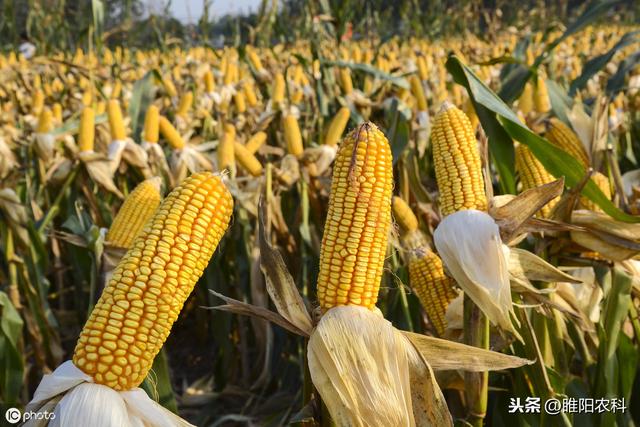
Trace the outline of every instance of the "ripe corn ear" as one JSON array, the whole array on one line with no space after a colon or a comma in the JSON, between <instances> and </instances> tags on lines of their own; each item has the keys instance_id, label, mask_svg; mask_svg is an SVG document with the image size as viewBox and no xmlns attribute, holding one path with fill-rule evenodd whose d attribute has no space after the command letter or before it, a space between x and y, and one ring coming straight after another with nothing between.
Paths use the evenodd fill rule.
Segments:
<instances>
[{"instance_id":1,"label":"ripe corn ear","mask_svg":"<svg viewBox=\"0 0 640 427\"><path fill-rule=\"evenodd\" d=\"M231 169L232 171L235 167L234 156L234 151L236 128L231 124L226 124L224 127L224 133L220 141L217 149L218 165L219 170Z\"/></svg>"},{"instance_id":2,"label":"ripe corn ear","mask_svg":"<svg viewBox=\"0 0 640 427\"><path fill-rule=\"evenodd\" d=\"M145 115L144 132L144 140L149 143L157 143L159 138L159 109L154 105L150 105L147 110Z\"/></svg>"},{"instance_id":3,"label":"ripe corn ear","mask_svg":"<svg viewBox=\"0 0 640 427\"><path fill-rule=\"evenodd\" d=\"M79 140L78 145L80 153L81 152L93 151L94 147L95 131L95 117L93 109L90 107L85 107L82 112L80 121L79 130Z\"/></svg>"},{"instance_id":4,"label":"ripe corn ear","mask_svg":"<svg viewBox=\"0 0 640 427\"><path fill-rule=\"evenodd\" d=\"M393 196L392 205L393 214L394 218L406 233L409 233L418 229L418 220L417 218L407 203L401 198L397 196Z\"/></svg>"},{"instance_id":5,"label":"ripe corn ear","mask_svg":"<svg viewBox=\"0 0 640 427\"><path fill-rule=\"evenodd\" d=\"M588 155L584 147L579 138L573 130L563 122L556 118L551 118L549 121L549 127L545 135L545 136L550 142L571 155L577 160L586 168L590 163Z\"/></svg>"},{"instance_id":6,"label":"ripe corn ear","mask_svg":"<svg viewBox=\"0 0 640 427\"><path fill-rule=\"evenodd\" d=\"M389 144L385 136L374 124L366 122L352 131L340 145L335 162L328 211L321 248L317 293L321 308L327 310L338 305L357 305L372 309L376 304L384 264L388 233L391 220L391 195L393 186L392 157Z\"/></svg>"},{"instance_id":7,"label":"ripe corn ear","mask_svg":"<svg viewBox=\"0 0 640 427\"><path fill-rule=\"evenodd\" d=\"M166 117L162 116L159 119L159 131L169 143L171 147L177 150L184 148L185 144L184 140L175 128L169 121Z\"/></svg>"},{"instance_id":8,"label":"ripe corn ear","mask_svg":"<svg viewBox=\"0 0 640 427\"><path fill-rule=\"evenodd\" d=\"M298 122L296 117L292 114L288 114L283 117L284 136L287 149L287 152L299 158L303 153L303 148L302 137Z\"/></svg>"},{"instance_id":9,"label":"ripe corn ear","mask_svg":"<svg viewBox=\"0 0 640 427\"><path fill-rule=\"evenodd\" d=\"M255 177L262 175L263 166L257 158L243 145L235 141L234 150L234 154L237 161L241 166L244 169L250 174Z\"/></svg>"},{"instance_id":10,"label":"ripe corn ear","mask_svg":"<svg viewBox=\"0 0 640 427\"><path fill-rule=\"evenodd\" d=\"M324 143L327 145L334 146L339 142L346 127L350 117L350 111L348 107L341 107L332 120L330 124L326 134Z\"/></svg>"},{"instance_id":11,"label":"ripe corn ear","mask_svg":"<svg viewBox=\"0 0 640 427\"><path fill-rule=\"evenodd\" d=\"M600 172L596 172L592 174L591 178L598 187L605 195L610 201L612 196L611 191L611 185L608 177ZM580 203L582 208L596 212L603 212L601 208L597 204L586 197L582 196L580 199Z\"/></svg>"},{"instance_id":12,"label":"ripe corn ear","mask_svg":"<svg viewBox=\"0 0 640 427\"><path fill-rule=\"evenodd\" d=\"M51 110L45 107L40 114L38 119L37 132L42 134L51 132L52 128L53 118Z\"/></svg>"},{"instance_id":13,"label":"ripe corn ear","mask_svg":"<svg viewBox=\"0 0 640 427\"><path fill-rule=\"evenodd\" d=\"M160 186L160 182L159 178L150 178L141 183L129 194L120 208L111 225L104 239L113 246L125 249L129 249L133 244L134 240L142 231L145 225L153 215L161 202Z\"/></svg>"},{"instance_id":14,"label":"ripe corn ear","mask_svg":"<svg viewBox=\"0 0 640 427\"><path fill-rule=\"evenodd\" d=\"M486 211L487 203L479 150L474 131L469 120L465 114L449 102L445 102L435 118L432 133L433 155L437 182L440 193L440 210L443 217L460 210L471 209Z\"/></svg>"},{"instance_id":15,"label":"ripe corn ear","mask_svg":"<svg viewBox=\"0 0 640 427\"><path fill-rule=\"evenodd\" d=\"M227 228L233 207L232 197L218 176L206 172L192 175L169 194L114 271L113 275L92 312L81 334L73 355L73 363L97 382L117 390L129 390L142 382L151 367L183 305L202 273Z\"/></svg>"},{"instance_id":16,"label":"ripe corn ear","mask_svg":"<svg viewBox=\"0 0 640 427\"><path fill-rule=\"evenodd\" d=\"M522 192L554 181L555 179L543 166L527 146L521 144L516 147L515 152L515 167L516 171L519 175L522 186ZM545 218L549 218L553 208L560 199L556 198L544 206L540 211L541 216Z\"/></svg>"},{"instance_id":17,"label":"ripe corn ear","mask_svg":"<svg viewBox=\"0 0 640 427\"><path fill-rule=\"evenodd\" d=\"M108 100L108 117L112 140L126 140L126 132L123 120L119 102L115 99Z\"/></svg>"},{"instance_id":18,"label":"ripe corn ear","mask_svg":"<svg viewBox=\"0 0 640 427\"><path fill-rule=\"evenodd\" d=\"M410 77L410 81L411 89L412 94L416 100L417 110L420 111L427 111L427 103L421 81L415 74Z\"/></svg>"},{"instance_id":19,"label":"ripe corn ear","mask_svg":"<svg viewBox=\"0 0 640 427\"><path fill-rule=\"evenodd\" d=\"M443 336L445 331L446 325L445 314L450 302L458 295L454 287L455 281L446 275L444 271L443 263L439 256L429 250L416 250L417 256L409 261L409 266L408 264L410 285L416 294L431 323L439 336Z\"/></svg>"},{"instance_id":20,"label":"ripe corn ear","mask_svg":"<svg viewBox=\"0 0 640 427\"><path fill-rule=\"evenodd\" d=\"M249 139L245 145L245 147L250 154L255 154L261 146L265 143L267 138L267 134L263 131L259 131Z\"/></svg>"},{"instance_id":21,"label":"ripe corn ear","mask_svg":"<svg viewBox=\"0 0 640 427\"><path fill-rule=\"evenodd\" d=\"M551 106L547 88L545 80L542 76L538 75L536 82L536 85L534 89L534 98L535 108L538 113L546 113L551 110Z\"/></svg>"}]
</instances>

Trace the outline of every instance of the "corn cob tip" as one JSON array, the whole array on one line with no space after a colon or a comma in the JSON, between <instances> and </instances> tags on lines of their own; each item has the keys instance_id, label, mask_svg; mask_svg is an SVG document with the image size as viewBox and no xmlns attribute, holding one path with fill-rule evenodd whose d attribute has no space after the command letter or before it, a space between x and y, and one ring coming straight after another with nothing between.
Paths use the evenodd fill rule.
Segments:
<instances>
[{"instance_id":1,"label":"corn cob tip","mask_svg":"<svg viewBox=\"0 0 640 427\"><path fill-rule=\"evenodd\" d=\"M445 100L441 105L439 111L438 109L438 114L445 112L453 108L455 108L455 105L448 100Z\"/></svg>"}]
</instances>

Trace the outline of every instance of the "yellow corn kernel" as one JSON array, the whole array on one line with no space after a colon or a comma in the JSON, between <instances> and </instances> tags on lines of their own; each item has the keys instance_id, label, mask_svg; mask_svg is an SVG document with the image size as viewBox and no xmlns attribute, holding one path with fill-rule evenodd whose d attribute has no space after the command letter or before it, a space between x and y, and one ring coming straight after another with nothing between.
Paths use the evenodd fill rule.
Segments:
<instances>
[{"instance_id":1,"label":"yellow corn kernel","mask_svg":"<svg viewBox=\"0 0 640 427\"><path fill-rule=\"evenodd\" d=\"M302 155L304 150L303 146L302 137L298 122L296 117L292 114L288 114L283 117L284 137L288 153L298 157Z\"/></svg>"},{"instance_id":2,"label":"yellow corn kernel","mask_svg":"<svg viewBox=\"0 0 640 427\"><path fill-rule=\"evenodd\" d=\"M236 108L236 112L240 114L246 112L246 105L244 93L240 91L237 91L234 95L234 103Z\"/></svg>"},{"instance_id":3,"label":"yellow corn kernel","mask_svg":"<svg viewBox=\"0 0 640 427\"><path fill-rule=\"evenodd\" d=\"M211 71L207 70L204 75L204 79L205 89L207 93L209 93L214 92L215 88L215 84L214 77Z\"/></svg>"},{"instance_id":4,"label":"yellow corn kernel","mask_svg":"<svg viewBox=\"0 0 640 427\"><path fill-rule=\"evenodd\" d=\"M405 233L409 233L418 229L418 220L417 218L407 203L400 197L394 196L392 203L393 215L395 219L405 232Z\"/></svg>"},{"instance_id":5,"label":"yellow corn kernel","mask_svg":"<svg viewBox=\"0 0 640 427\"><path fill-rule=\"evenodd\" d=\"M246 170L250 174L255 177L262 176L263 167L259 160L243 145L235 141L234 148L234 152L235 158L242 168Z\"/></svg>"},{"instance_id":6,"label":"yellow corn kernel","mask_svg":"<svg viewBox=\"0 0 640 427\"><path fill-rule=\"evenodd\" d=\"M480 155L475 135L470 122L466 115L451 103L445 102L435 118L432 133L433 155L437 182L440 194L439 204L441 213L443 217L460 210L471 209L486 211L487 205Z\"/></svg>"},{"instance_id":7,"label":"yellow corn kernel","mask_svg":"<svg viewBox=\"0 0 640 427\"><path fill-rule=\"evenodd\" d=\"M534 98L535 108L538 113L545 113L551 110L551 106L545 79L539 74L536 81L536 85L534 89Z\"/></svg>"},{"instance_id":8,"label":"yellow corn kernel","mask_svg":"<svg viewBox=\"0 0 640 427\"><path fill-rule=\"evenodd\" d=\"M556 179L550 174L533 154L527 146L521 144L516 147L515 152L515 167L516 171L519 175L522 186L522 192L554 181ZM551 201L540 210L540 215L545 218L549 218L553 208L559 200L559 196Z\"/></svg>"},{"instance_id":9,"label":"yellow corn kernel","mask_svg":"<svg viewBox=\"0 0 640 427\"><path fill-rule=\"evenodd\" d=\"M164 116L160 116L159 121L159 131L163 136L169 143L171 147L177 150L184 148L185 144L184 140L172 124Z\"/></svg>"},{"instance_id":10,"label":"yellow corn kernel","mask_svg":"<svg viewBox=\"0 0 640 427\"><path fill-rule=\"evenodd\" d=\"M40 114L38 119L37 132L43 134L51 132L53 128L52 124L53 122L53 118L51 110L45 107Z\"/></svg>"},{"instance_id":11,"label":"yellow corn kernel","mask_svg":"<svg viewBox=\"0 0 640 427\"><path fill-rule=\"evenodd\" d=\"M44 106L45 97L44 93L41 89L37 89L34 93L33 95L32 104L32 112L36 117L41 112Z\"/></svg>"},{"instance_id":12,"label":"yellow corn kernel","mask_svg":"<svg viewBox=\"0 0 640 427\"><path fill-rule=\"evenodd\" d=\"M544 136L552 143L574 157L577 160L586 168L590 164L589 157L580 139L572 129L560 120L556 118L551 118L549 121L549 126Z\"/></svg>"},{"instance_id":13,"label":"yellow corn kernel","mask_svg":"<svg viewBox=\"0 0 640 427\"><path fill-rule=\"evenodd\" d=\"M108 117L112 140L126 140L126 132L123 120L119 102L115 99L108 100Z\"/></svg>"},{"instance_id":14,"label":"yellow corn kernel","mask_svg":"<svg viewBox=\"0 0 640 427\"><path fill-rule=\"evenodd\" d=\"M339 69L339 77L340 85L342 89L344 95L350 95L353 91L353 85L352 81L351 72L349 68L344 67Z\"/></svg>"},{"instance_id":15,"label":"yellow corn kernel","mask_svg":"<svg viewBox=\"0 0 640 427\"><path fill-rule=\"evenodd\" d=\"M272 90L271 98L272 104L275 109L279 104L284 101L285 94L286 90L286 83L284 77L282 73L278 72L275 76L273 85Z\"/></svg>"},{"instance_id":16,"label":"yellow corn kernel","mask_svg":"<svg viewBox=\"0 0 640 427\"><path fill-rule=\"evenodd\" d=\"M60 103L54 103L52 107L52 111L54 119L55 119L56 123L62 123L63 119L63 112L62 107Z\"/></svg>"},{"instance_id":17,"label":"yellow corn kernel","mask_svg":"<svg viewBox=\"0 0 640 427\"><path fill-rule=\"evenodd\" d=\"M94 147L95 131L95 115L93 109L90 107L85 107L82 112L80 121L79 130L79 139L78 143L79 151L82 152L93 151Z\"/></svg>"},{"instance_id":18,"label":"yellow corn kernel","mask_svg":"<svg viewBox=\"0 0 640 427\"><path fill-rule=\"evenodd\" d=\"M327 215L321 247L319 272L317 284L317 296L322 309L327 310L338 305L358 305L372 309L376 303L383 270L388 234L391 221L391 196L393 185L392 156L389 144L385 136L374 124L368 122L362 124L348 134L340 145L335 162Z\"/></svg>"},{"instance_id":19,"label":"yellow corn kernel","mask_svg":"<svg viewBox=\"0 0 640 427\"><path fill-rule=\"evenodd\" d=\"M522 114L526 115L533 111L534 107L533 102L533 91L530 83L526 83L523 90L518 102L518 108L522 113Z\"/></svg>"},{"instance_id":20,"label":"yellow corn kernel","mask_svg":"<svg viewBox=\"0 0 640 427\"><path fill-rule=\"evenodd\" d=\"M105 237L105 239L110 245L128 250L132 245L135 239L142 231L145 225L153 215L161 202L160 185L160 178L150 178L141 183L129 194L120 208L111 225Z\"/></svg>"},{"instance_id":21,"label":"yellow corn kernel","mask_svg":"<svg viewBox=\"0 0 640 427\"><path fill-rule=\"evenodd\" d=\"M455 281L445 274L442 261L436 254L428 249L420 249L415 251L417 256L411 259L408 266L410 283L438 336L443 336L446 326L445 314L450 302L457 296L457 292L454 287Z\"/></svg>"},{"instance_id":22,"label":"yellow corn kernel","mask_svg":"<svg viewBox=\"0 0 640 427\"><path fill-rule=\"evenodd\" d=\"M217 149L218 165L219 170L229 169L233 171L235 167L234 156L235 138L236 130L233 124L225 124L224 129L224 133L220 141Z\"/></svg>"},{"instance_id":23,"label":"yellow corn kernel","mask_svg":"<svg viewBox=\"0 0 640 427\"><path fill-rule=\"evenodd\" d=\"M228 226L233 207L232 197L218 176L205 172L190 176L167 196L119 264L84 326L73 355L73 364L92 377L95 383L106 385L116 390L128 390L138 386L146 376L169 333L183 305L203 272Z\"/></svg>"},{"instance_id":24,"label":"yellow corn kernel","mask_svg":"<svg viewBox=\"0 0 640 427\"><path fill-rule=\"evenodd\" d=\"M159 111L158 107L152 104L148 108L145 115L144 130L144 140L148 143L157 143L159 138Z\"/></svg>"},{"instance_id":25,"label":"yellow corn kernel","mask_svg":"<svg viewBox=\"0 0 640 427\"><path fill-rule=\"evenodd\" d=\"M251 83L247 82L243 85L243 92L245 96L247 102L250 107L254 107L258 104L258 100L255 91L255 89Z\"/></svg>"},{"instance_id":26,"label":"yellow corn kernel","mask_svg":"<svg viewBox=\"0 0 640 427\"><path fill-rule=\"evenodd\" d=\"M193 103L193 93L190 91L186 91L183 95L180 100L179 106L176 115L182 117L186 117Z\"/></svg>"},{"instance_id":27,"label":"yellow corn kernel","mask_svg":"<svg viewBox=\"0 0 640 427\"><path fill-rule=\"evenodd\" d=\"M325 137L324 143L327 145L333 146L337 144L340 140L349 120L350 116L350 111L348 107L341 107L332 120L328 128L327 133Z\"/></svg>"},{"instance_id":28,"label":"yellow corn kernel","mask_svg":"<svg viewBox=\"0 0 640 427\"><path fill-rule=\"evenodd\" d=\"M250 154L255 154L261 146L265 143L267 138L267 134L263 131L259 131L249 139L249 140L245 145L245 147Z\"/></svg>"},{"instance_id":29,"label":"yellow corn kernel","mask_svg":"<svg viewBox=\"0 0 640 427\"><path fill-rule=\"evenodd\" d=\"M611 200L612 195L611 190L611 185L608 177L600 172L596 172L592 174L591 178L601 191L604 193L608 200ZM580 199L580 204L583 209L589 210L597 212L603 212L601 208L597 204L583 195Z\"/></svg>"},{"instance_id":30,"label":"yellow corn kernel","mask_svg":"<svg viewBox=\"0 0 640 427\"><path fill-rule=\"evenodd\" d=\"M420 80L417 75L412 75L410 78L411 92L416 100L417 106L418 111L427 111L427 103L422 84Z\"/></svg>"}]
</instances>

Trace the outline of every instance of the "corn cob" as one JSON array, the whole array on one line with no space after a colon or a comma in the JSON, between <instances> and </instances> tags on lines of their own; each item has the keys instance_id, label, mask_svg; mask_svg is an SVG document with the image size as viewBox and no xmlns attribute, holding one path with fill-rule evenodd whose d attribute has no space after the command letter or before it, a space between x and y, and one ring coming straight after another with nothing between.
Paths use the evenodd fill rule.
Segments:
<instances>
[{"instance_id":1,"label":"corn cob","mask_svg":"<svg viewBox=\"0 0 640 427\"><path fill-rule=\"evenodd\" d=\"M530 83L526 83L524 87L523 91L519 99L518 104L518 108L525 116L530 113L534 109L533 100L533 91Z\"/></svg>"},{"instance_id":2,"label":"corn cob","mask_svg":"<svg viewBox=\"0 0 640 427\"><path fill-rule=\"evenodd\" d=\"M554 181L555 179L544 167L533 154L527 146L521 144L516 147L515 152L515 167L516 171L519 175L522 186L522 191L534 188ZM540 215L545 218L549 218L553 208L560 198L556 198L544 206L540 211Z\"/></svg>"},{"instance_id":3,"label":"corn cob","mask_svg":"<svg viewBox=\"0 0 640 427\"><path fill-rule=\"evenodd\" d=\"M418 229L418 220L417 218L407 203L400 197L395 196L393 197L392 206L393 214L394 218L406 233L409 233Z\"/></svg>"},{"instance_id":4,"label":"corn cob","mask_svg":"<svg viewBox=\"0 0 640 427\"><path fill-rule=\"evenodd\" d=\"M160 183L159 178L152 178L144 181L137 186L128 196L120 208L111 225L104 239L113 246L125 249L129 249L132 245L135 239L142 231L145 225L155 212L161 202Z\"/></svg>"},{"instance_id":5,"label":"corn cob","mask_svg":"<svg viewBox=\"0 0 640 427\"><path fill-rule=\"evenodd\" d=\"M149 143L157 143L159 138L159 109L154 105L150 105L147 110L145 115L144 130L144 140Z\"/></svg>"},{"instance_id":6,"label":"corn cob","mask_svg":"<svg viewBox=\"0 0 640 427\"><path fill-rule=\"evenodd\" d=\"M271 99L273 107L276 108L284 100L286 89L286 83L284 77L282 73L278 72L275 76L275 78L272 89Z\"/></svg>"},{"instance_id":7,"label":"corn cob","mask_svg":"<svg viewBox=\"0 0 640 427\"><path fill-rule=\"evenodd\" d=\"M164 116L160 116L159 121L159 131L169 143L171 147L177 150L184 148L185 144L184 140L172 124Z\"/></svg>"},{"instance_id":8,"label":"corn cob","mask_svg":"<svg viewBox=\"0 0 640 427\"><path fill-rule=\"evenodd\" d=\"M435 118L432 133L433 155L437 182L440 193L440 212L445 216L460 210L471 209L486 211L487 207L487 201L482 173L482 168L478 146L470 121L464 113L449 102L445 102Z\"/></svg>"},{"instance_id":9,"label":"corn cob","mask_svg":"<svg viewBox=\"0 0 640 427\"><path fill-rule=\"evenodd\" d=\"M410 80L411 90L412 94L416 100L417 108L418 111L427 111L427 103L422 84L420 80L417 75L411 75Z\"/></svg>"},{"instance_id":10,"label":"corn cob","mask_svg":"<svg viewBox=\"0 0 640 427\"><path fill-rule=\"evenodd\" d=\"M563 122L556 118L551 118L549 121L549 127L544 136L552 143L574 157L577 160L586 168L590 163L588 155L578 136Z\"/></svg>"},{"instance_id":11,"label":"corn cob","mask_svg":"<svg viewBox=\"0 0 640 427\"><path fill-rule=\"evenodd\" d=\"M322 241L317 289L317 295L322 309L327 310L337 305L357 305L373 309L377 300L384 263L387 240L391 219L391 194L393 185L392 158L389 144L383 133L373 123L364 123L350 133L340 145L335 162L327 217Z\"/></svg>"},{"instance_id":12,"label":"corn cob","mask_svg":"<svg viewBox=\"0 0 640 427\"><path fill-rule=\"evenodd\" d=\"M43 108L38 118L37 133L42 133L42 134L51 132L53 119L51 110L47 108Z\"/></svg>"},{"instance_id":13,"label":"corn cob","mask_svg":"<svg viewBox=\"0 0 640 427\"><path fill-rule=\"evenodd\" d=\"M267 134L263 131L259 131L249 139L249 140L245 145L245 147L250 154L255 154L261 146L265 143L267 138Z\"/></svg>"},{"instance_id":14,"label":"corn cob","mask_svg":"<svg viewBox=\"0 0 640 427\"><path fill-rule=\"evenodd\" d=\"M106 103L103 101L99 101L96 105L95 110L95 114L98 115L105 113L106 109Z\"/></svg>"},{"instance_id":15,"label":"corn cob","mask_svg":"<svg viewBox=\"0 0 640 427\"><path fill-rule=\"evenodd\" d=\"M32 105L32 113L37 116L42 110L43 106L44 106L45 96L43 91L39 89L37 89L34 94L33 96Z\"/></svg>"},{"instance_id":16,"label":"corn cob","mask_svg":"<svg viewBox=\"0 0 640 427\"><path fill-rule=\"evenodd\" d=\"M119 103L116 99L111 99L108 103L108 115L111 134L112 140L126 140L126 132Z\"/></svg>"},{"instance_id":17,"label":"corn cob","mask_svg":"<svg viewBox=\"0 0 640 427\"><path fill-rule=\"evenodd\" d=\"M190 91L187 92L186 91L182 97L181 97L178 109L176 113L177 116L186 117L187 114L193 103L193 93Z\"/></svg>"},{"instance_id":18,"label":"corn cob","mask_svg":"<svg viewBox=\"0 0 640 427\"><path fill-rule=\"evenodd\" d=\"M235 158L240 165L248 172L254 177L261 176L263 168L261 164L257 158L243 145L235 141L234 148L234 152Z\"/></svg>"},{"instance_id":19,"label":"corn cob","mask_svg":"<svg viewBox=\"0 0 640 427\"><path fill-rule=\"evenodd\" d=\"M119 98L122 90L122 85L120 81L118 80L116 80L112 89L110 97L111 99L115 99Z\"/></svg>"},{"instance_id":20,"label":"corn cob","mask_svg":"<svg viewBox=\"0 0 640 427\"><path fill-rule=\"evenodd\" d=\"M92 91L88 89L83 93L81 103L82 101L82 105L86 107L91 105L93 101L93 96L91 92Z\"/></svg>"},{"instance_id":21,"label":"corn cob","mask_svg":"<svg viewBox=\"0 0 640 427\"><path fill-rule=\"evenodd\" d=\"M250 107L254 107L258 104L258 100L255 91L255 89L251 83L247 82L243 85L243 90L246 100Z\"/></svg>"},{"instance_id":22,"label":"corn cob","mask_svg":"<svg viewBox=\"0 0 640 427\"><path fill-rule=\"evenodd\" d=\"M426 313L438 336L443 336L445 331L446 325L445 314L449 304L458 295L454 287L455 281L445 274L442 261L438 255L427 249L415 250L417 257L411 259L408 264L410 285L418 297L422 306Z\"/></svg>"},{"instance_id":23,"label":"corn cob","mask_svg":"<svg viewBox=\"0 0 640 427\"><path fill-rule=\"evenodd\" d=\"M338 143L346 127L350 117L350 112L349 108L345 107L341 107L332 120L330 124L326 134L324 143L327 145L333 146Z\"/></svg>"},{"instance_id":24,"label":"corn cob","mask_svg":"<svg viewBox=\"0 0 640 427\"><path fill-rule=\"evenodd\" d=\"M293 155L299 158L303 153L303 148L302 137L298 122L296 117L292 114L288 114L283 117L284 136L287 149L288 153Z\"/></svg>"},{"instance_id":25,"label":"corn cob","mask_svg":"<svg viewBox=\"0 0 640 427\"><path fill-rule=\"evenodd\" d=\"M429 76L429 70L425 59L424 56L418 56L416 61L417 63L418 72L420 77L420 80L425 81L423 80L428 80Z\"/></svg>"},{"instance_id":26,"label":"corn cob","mask_svg":"<svg viewBox=\"0 0 640 427\"><path fill-rule=\"evenodd\" d=\"M259 72L264 69L260 58L257 54L253 48L247 48L246 52L249 60L251 64L255 69L255 70Z\"/></svg>"},{"instance_id":27,"label":"corn cob","mask_svg":"<svg viewBox=\"0 0 640 427\"><path fill-rule=\"evenodd\" d=\"M218 165L219 170L229 169L233 170L235 166L234 157L235 136L236 132L234 125L230 124L226 124L224 127L224 133L220 141L217 149Z\"/></svg>"},{"instance_id":28,"label":"corn cob","mask_svg":"<svg viewBox=\"0 0 640 427\"><path fill-rule=\"evenodd\" d=\"M343 95L350 95L353 91L353 85L352 80L351 73L349 68L344 67L339 69L339 73L340 85L343 91Z\"/></svg>"},{"instance_id":29,"label":"corn cob","mask_svg":"<svg viewBox=\"0 0 640 427\"><path fill-rule=\"evenodd\" d=\"M184 303L198 280L227 228L233 207L232 197L218 176L206 172L192 175L169 194L114 271L113 275L92 312L81 334L73 355L73 363L97 382L117 390L128 390L139 385L148 373Z\"/></svg>"},{"instance_id":30,"label":"corn cob","mask_svg":"<svg viewBox=\"0 0 640 427\"><path fill-rule=\"evenodd\" d=\"M612 196L611 191L611 187L609 179L607 176L599 172L596 172L592 174L591 178L598 187L605 195L610 201ZM602 210L597 204L586 197L582 196L580 199L580 203L582 208L596 212L602 212Z\"/></svg>"},{"instance_id":31,"label":"corn cob","mask_svg":"<svg viewBox=\"0 0 640 427\"><path fill-rule=\"evenodd\" d=\"M205 89L207 93L212 93L215 89L215 83L214 78L212 72L208 70L208 71L205 72L204 77Z\"/></svg>"},{"instance_id":32,"label":"corn cob","mask_svg":"<svg viewBox=\"0 0 640 427\"><path fill-rule=\"evenodd\" d=\"M534 89L534 98L535 108L538 113L545 113L551 110L551 106L545 80L541 75L538 75L536 82L536 85Z\"/></svg>"},{"instance_id":33,"label":"corn cob","mask_svg":"<svg viewBox=\"0 0 640 427\"><path fill-rule=\"evenodd\" d=\"M61 123L63 120L63 114L62 107L60 103L54 103L52 107L52 111L54 119L55 119L56 123Z\"/></svg>"},{"instance_id":34,"label":"corn cob","mask_svg":"<svg viewBox=\"0 0 640 427\"><path fill-rule=\"evenodd\" d=\"M95 117L93 109L90 107L85 107L82 112L80 121L79 130L79 140L78 145L80 153L81 152L93 151L94 147L95 131Z\"/></svg>"},{"instance_id":35,"label":"corn cob","mask_svg":"<svg viewBox=\"0 0 640 427\"><path fill-rule=\"evenodd\" d=\"M246 112L246 105L244 93L241 91L237 91L234 95L234 103L236 108L236 112L240 114Z\"/></svg>"},{"instance_id":36,"label":"corn cob","mask_svg":"<svg viewBox=\"0 0 640 427\"><path fill-rule=\"evenodd\" d=\"M175 86L173 82L169 76L166 76L162 81L165 91L170 98L175 98L177 95L177 91Z\"/></svg>"}]
</instances>

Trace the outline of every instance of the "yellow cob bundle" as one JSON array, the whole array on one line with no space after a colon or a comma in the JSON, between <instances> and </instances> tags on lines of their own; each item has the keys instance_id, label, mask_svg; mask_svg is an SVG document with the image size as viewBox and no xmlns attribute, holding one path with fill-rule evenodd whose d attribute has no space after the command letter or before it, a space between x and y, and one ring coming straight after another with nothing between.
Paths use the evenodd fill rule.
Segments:
<instances>
[{"instance_id":1,"label":"yellow cob bundle","mask_svg":"<svg viewBox=\"0 0 640 427\"><path fill-rule=\"evenodd\" d=\"M128 195L114 219L104 239L113 246L125 249L131 248L135 238L142 232L145 225L155 212L159 205L161 200L160 187L160 180L157 178L150 178L141 183Z\"/></svg>"},{"instance_id":2,"label":"yellow cob bundle","mask_svg":"<svg viewBox=\"0 0 640 427\"><path fill-rule=\"evenodd\" d=\"M554 181L555 179L543 166L527 146L520 144L515 148L515 167L516 171L519 175L522 186L522 192ZM549 218L553 208L560 199L556 198L544 206L540 211L541 216L545 218Z\"/></svg>"},{"instance_id":3,"label":"yellow cob bundle","mask_svg":"<svg viewBox=\"0 0 640 427\"><path fill-rule=\"evenodd\" d=\"M469 120L465 114L451 103L445 102L435 118L432 133L433 155L437 182L440 193L439 203L442 216L446 216L450 214L464 209L487 210L487 200L482 173L482 168L478 146L473 129Z\"/></svg>"},{"instance_id":4,"label":"yellow cob bundle","mask_svg":"<svg viewBox=\"0 0 640 427\"><path fill-rule=\"evenodd\" d=\"M417 249L415 254L416 256L410 260L408 264L410 285L418 297L422 306L426 313L438 336L443 336L445 331L446 325L445 315L448 307L452 300L457 296L457 292L454 287L455 281L445 274L442 260L433 252L427 249Z\"/></svg>"},{"instance_id":5,"label":"yellow cob bundle","mask_svg":"<svg viewBox=\"0 0 640 427\"><path fill-rule=\"evenodd\" d=\"M383 133L372 123L364 123L349 133L340 146L335 161L328 211L321 247L320 264L317 286L317 295L322 309L326 310L339 305L355 305L372 309L376 303L384 264L387 239L391 218L391 194L393 185L392 158L389 144Z\"/></svg>"},{"instance_id":6,"label":"yellow cob bundle","mask_svg":"<svg viewBox=\"0 0 640 427\"><path fill-rule=\"evenodd\" d=\"M168 195L117 267L85 325L74 351L73 363L96 382L118 390L128 390L139 385L146 376L169 333L183 305L209 261L228 225L233 207L232 197L218 176L206 172L192 175Z\"/></svg>"}]
</instances>

